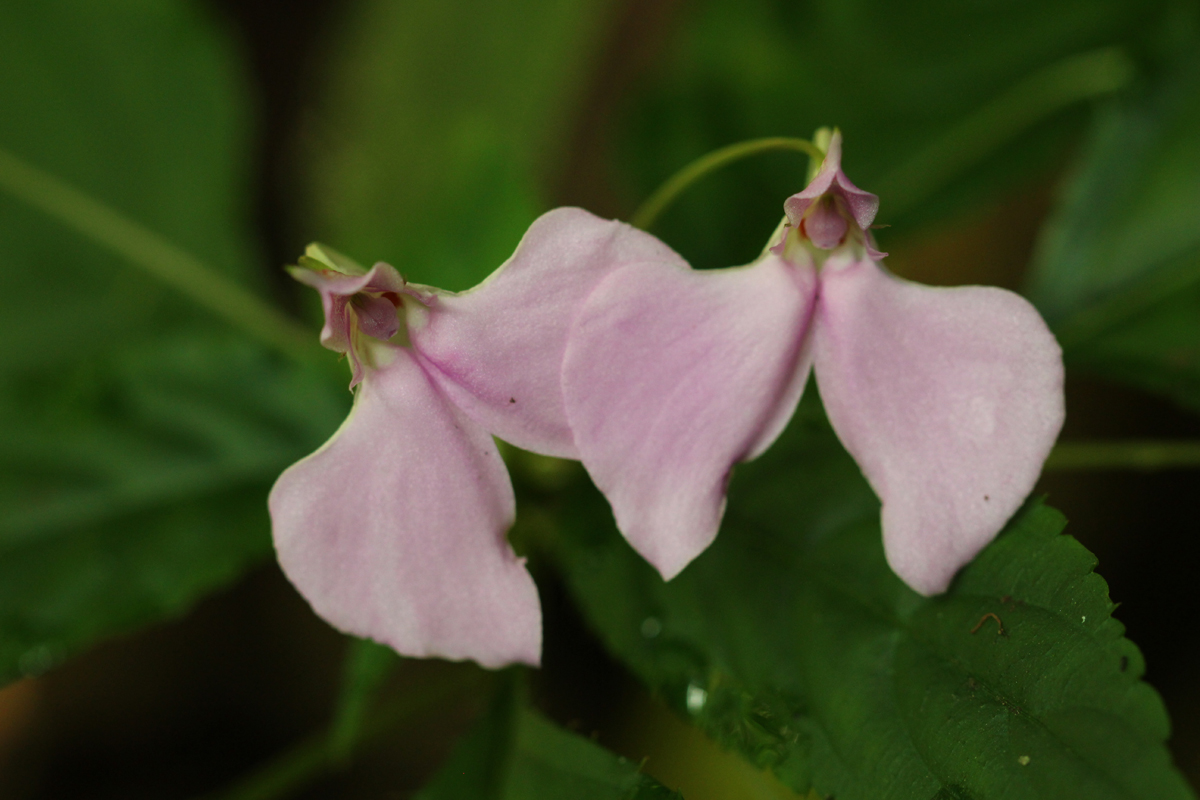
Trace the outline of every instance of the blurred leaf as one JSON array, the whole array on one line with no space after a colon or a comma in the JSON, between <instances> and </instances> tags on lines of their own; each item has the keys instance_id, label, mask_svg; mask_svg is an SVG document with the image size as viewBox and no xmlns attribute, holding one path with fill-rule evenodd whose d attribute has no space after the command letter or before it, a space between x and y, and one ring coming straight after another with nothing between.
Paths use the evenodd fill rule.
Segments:
<instances>
[{"instance_id":1,"label":"blurred leaf","mask_svg":"<svg viewBox=\"0 0 1200 800\"><path fill-rule=\"evenodd\" d=\"M806 401L781 440L759 460L736 468L725 524L715 544L674 580L666 584L612 530L601 497L584 491L564 504L564 567L579 602L614 654L714 738L775 773L791 788L849 800L956 798L1087 798L1191 798L1164 745L1169 723L1158 695L1140 679L1144 661L1115 619L1104 581L1092 572L1096 559L1062 531L1061 515L1034 502L1019 513L1002 536L961 573L946 595L924 599L904 586L885 564L878 521L878 504L812 401Z\"/></svg>"},{"instance_id":2,"label":"blurred leaf","mask_svg":"<svg viewBox=\"0 0 1200 800\"><path fill-rule=\"evenodd\" d=\"M125 350L24 384L25 393L0 405L0 417L9 421L0 432L0 681L42 671L90 640L183 611L198 596L237 578L248 565L271 555L265 496L281 469L317 446L345 412L341 387L331 386L326 373L301 373L245 343L211 337L167 340Z\"/></svg>"},{"instance_id":3,"label":"blurred leaf","mask_svg":"<svg viewBox=\"0 0 1200 800\"><path fill-rule=\"evenodd\" d=\"M439 772L417 796L416 800L666 800L682 798L641 773L638 766L573 733L562 730L535 712L518 704L514 691L501 690L492 708L457 746Z\"/></svg>"},{"instance_id":4,"label":"blurred leaf","mask_svg":"<svg viewBox=\"0 0 1200 800\"><path fill-rule=\"evenodd\" d=\"M1172 396L1182 403L1200 410L1200 62L1192 55L1179 65L1172 79L1150 87L1140 96L1105 109L1098 119L1078 165L1041 237L1030 281L1030 295L1057 331L1070 364Z\"/></svg>"},{"instance_id":5,"label":"blurred leaf","mask_svg":"<svg viewBox=\"0 0 1200 800\"><path fill-rule=\"evenodd\" d=\"M612 0L514 0L499 5L452 0L436 3L403 3L369 0L357 6L336 41L334 77L327 88L324 114L310 126L304 144L312 175L310 191L318 237L365 262L386 259L411 279L457 290L473 286L510 256L527 225L544 209L543 186L554 177L571 132L569 126L590 61L603 42L602 32Z\"/></svg>"},{"instance_id":6,"label":"blurred leaf","mask_svg":"<svg viewBox=\"0 0 1200 800\"><path fill-rule=\"evenodd\" d=\"M0 84L0 100L6 110L0 145L34 166L56 175L244 282L254 283L255 254L246 229L246 111L241 80L229 47L191 3L172 0L116 0L100 4L77 0L49 0L37 3L5 3L0 8L0 69L9 79ZM0 242L7 267L0 274L0 292L7 345L0 356L0 380L9 380L15 370L69 359L83 361L92 353L108 351L120 342L144 340L147 326L181 327L202 318L196 309L82 237L0 193Z\"/></svg>"},{"instance_id":7,"label":"blurred leaf","mask_svg":"<svg viewBox=\"0 0 1200 800\"><path fill-rule=\"evenodd\" d=\"M1013 104L1008 93L1045 69L1072 56L1115 44L1137 54L1145 49L1141 41L1156 35L1166 2L1068 0L1052 3L1023 0L1000 2L833 0L802 4L772 0L732 3L709 0L690 5L665 61L623 125L630 208L678 167L721 145L762 136L809 136L820 125L837 125L845 134L845 167L852 180L869 191L881 185L967 119L994 105L988 125L962 128L983 141L951 138L975 159L964 173L941 176L929 199L898 214L883 194L879 220L902 232L927 219L950 215L1053 166L1086 118L1080 108L1058 113L1028 129L1006 117L1025 119L1032 111ZM804 185L806 161L784 153L741 164L699 186L663 219L662 236L699 267L740 264L755 256L778 221L783 200ZM1007 141L990 141L997 128L1021 134ZM1039 93L1026 93L1035 107L1044 101ZM957 152L935 163L954 162Z\"/></svg>"},{"instance_id":8,"label":"blurred leaf","mask_svg":"<svg viewBox=\"0 0 1200 800\"><path fill-rule=\"evenodd\" d=\"M231 336L225 324L62 224L0 192L0 246L7 266L0 273L0 309L6 345L0 353L0 681L41 671L93 640L180 612L201 594L223 585L270 552L264 495L279 470L324 440L344 413L350 397L319 368L301 370ZM169 0L51 1L0 4L0 99L5 109L0 146L216 266L228 277L254 286L256 254L245 229L246 116L241 79L229 46L193 3Z\"/></svg>"}]
</instances>

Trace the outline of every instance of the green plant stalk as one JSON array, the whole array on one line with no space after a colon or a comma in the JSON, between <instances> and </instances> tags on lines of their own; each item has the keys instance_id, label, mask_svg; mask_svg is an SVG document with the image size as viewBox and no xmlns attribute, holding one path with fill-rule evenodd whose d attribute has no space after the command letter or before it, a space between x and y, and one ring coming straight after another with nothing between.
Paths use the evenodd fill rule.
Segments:
<instances>
[{"instance_id":1,"label":"green plant stalk","mask_svg":"<svg viewBox=\"0 0 1200 800\"><path fill-rule=\"evenodd\" d=\"M374 701L379 690L402 660L390 647L366 639L350 638L343 664L343 685L327 740L330 756L335 759L348 762L358 741L362 735L370 706Z\"/></svg>"},{"instance_id":2,"label":"green plant stalk","mask_svg":"<svg viewBox=\"0 0 1200 800\"><path fill-rule=\"evenodd\" d=\"M950 129L913 157L875 182L872 190L885 199L889 215L903 213L930 195L957 175L1021 133L1057 112L1078 102L1109 95L1127 86L1135 75L1135 66L1120 48L1109 47L1069 57L1047 67L1020 81Z\"/></svg>"},{"instance_id":3,"label":"green plant stalk","mask_svg":"<svg viewBox=\"0 0 1200 800\"><path fill-rule=\"evenodd\" d=\"M683 191L708 174L737 161L761 153L784 150L804 153L819 163L824 157L824 153L811 142L803 139L784 137L770 137L739 142L711 152L690 163L674 174L643 202L631 219L631 224L639 229L648 230Z\"/></svg>"},{"instance_id":4,"label":"green plant stalk","mask_svg":"<svg viewBox=\"0 0 1200 800\"><path fill-rule=\"evenodd\" d=\"M304 357L312 353L316 339L311 332L197 258L164 238L56 177L25 162L0 148L0 187L18 199L50 216L125 259L249 335L290 355Z\"/></svg>"},{"instance_id":5,"label":"green plant stalk","mask_svg":"<svg viewBox=\"0 0 1200 800\"><path fill-rule=\"evenodd\" d=\"M1165 469L1200 468L1200 441L1125 440L1121 441L1102 441L1064 442L1055 446L1044 466L1045 471L1089 471L1112 470L1156 471Z\"/></svg>"},{"instance_id":6,"label":"green plant stalk","mask_svg":"<svg viewBox=\"0 0 1200 800\"><path fill-rule=\"evenodd\" d=\"M338 752L332 747L330 732L322 731L308 737L227 789L204 796L201 800L276 800L291 794L317 778L347 769L351 756L369 748L374 742L406 721L432 708L462 696L464 692L476 688L477 680L465 682L459 677L442 681L432 686L419 686L420 694L399 698L366 719L350 751Z\"/></svg>"}]
</instances>

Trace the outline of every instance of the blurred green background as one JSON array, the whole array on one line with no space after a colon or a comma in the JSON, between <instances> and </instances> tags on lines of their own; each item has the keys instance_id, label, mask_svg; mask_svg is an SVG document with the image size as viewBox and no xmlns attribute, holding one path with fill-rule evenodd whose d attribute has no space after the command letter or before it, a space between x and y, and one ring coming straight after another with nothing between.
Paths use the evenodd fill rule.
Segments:
<instances>
[{"instance_id":1,"label":"blurred green background","mask_svg":"<svg viewBox=\"0 0 1200 800\"><path fill-rule=\"evenodd\" d=\"M858 185L881 194L878 237L896 274L934 284L990 283L1026 292L1060 335L1069 363L1067 440L1200 437L1200 4L1178 0L820 0L428 0L109 0L0 0L0 149L72 185L233 278L316 334L317 304L280 269L318 239L367 263L385 259L412 280L464 290L499 266L537 214L559 204L625 219L672 172L714 148L758 136L808 136L822 124L845 132L845 170ZM0 672L13 683L0 693L0 798L188 798L216 791L326 725L337 703L346 640L314 617L272 564L265 496L274 476L333 432L349 405L344 369L332 355L286 359L11 191L0 191L0 301L6 345L0 353ZM1170 750L1194 786L1200 784L1200 639L1196 632L1200 471L1050 471L1039 487L1093 553L1175 724ZM535 702L549 717L606 745L690 798L794 796L675 717L604 651L553 569L538 573L547 620L545 669L532 679ZM490 679L469 666L405 662L387 684L391 693L443 697L351 764L302 789L295 797L409 797L488 703ZM808 167L795 153L776 153L739 163L697 184L663 218L654 231L700 268L741 264L756 256ZM514 478L531 508L562 479L555 466L515 459ZM0 160L0 183L18 181L10 164Z\"/></svg>"}]
</instances>

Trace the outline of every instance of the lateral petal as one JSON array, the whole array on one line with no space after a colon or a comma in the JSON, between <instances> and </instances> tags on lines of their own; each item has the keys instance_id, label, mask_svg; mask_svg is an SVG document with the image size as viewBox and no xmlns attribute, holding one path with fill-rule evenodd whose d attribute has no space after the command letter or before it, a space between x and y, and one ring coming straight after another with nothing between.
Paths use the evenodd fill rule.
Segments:
<instances>
[{"instance_id":1,"label":"lateral petal","mask_svg":"<svg viewBox=\"0 0 1200 800\"><path fill-rule=\"evenodd\" d=\"M723 270L665 270L655 265L633 264L614 272L593 292L573 326L563 366L563 387L568 415L583 464L612 505L619 529L636 549L669 580L715 539L724 509L726 485L732 465L759 453L780 433L798 401L807 372L802 341L813 303L815 277L810 267L797 267L775 255L750 266Z\"/></svg>"},{"instance_id":2,"label":"lateral petal","mask_svg":"<svg viewBox=\"0 0 1200 800\"><path fill-rule=\"evenodd\" d=\"M914 589L928 596L945 590L956 571L991 541L1032 490L1064 419L1063 372L1060 347L1035 309L1019 295L993 287L930 288L896 278L868 259L854 260L845 255L832 257L824 267L814 323L815 375L832 425L882 501L882 527L887 558L894 571Z\"/></svg>"},{"instance_id":3,"label":"lateral petal","mask_svg":"<svg viewBox=\"0 0 1200 800\"><path fill-rule=\"evenodd\" d=\"M509 478L491 437L448 402L407 349L396 348L389 364L368 371L358 391L353 410L338 432L318 451L283 472L268 498L276 547L284 572L319 615L341 630L380 641L409 656L472 659L489 668L517 662L537 665L540 656L541 620L537 587L504 538L514 518L515 502Z\"/></svg>"},{"instance_id":4,"label":"lateral petal","mask_svg":"<svg viewBox=\"0 0 1200 800\"><path fill-rule=\"evenodd\" d=\"M659 239L618 221L603 220L578 208L559 208L542 215L530 227L512 257L480 285L462 294L437 296L427 312L419 308L409 311L410 339L439 385L470 417L498 437L524 449L565 458L579 458L563 407L560 374L569 326L588 295L602 279L625 264L645 261L687 270L687 264Z\"/></svg>"}]
</instances>

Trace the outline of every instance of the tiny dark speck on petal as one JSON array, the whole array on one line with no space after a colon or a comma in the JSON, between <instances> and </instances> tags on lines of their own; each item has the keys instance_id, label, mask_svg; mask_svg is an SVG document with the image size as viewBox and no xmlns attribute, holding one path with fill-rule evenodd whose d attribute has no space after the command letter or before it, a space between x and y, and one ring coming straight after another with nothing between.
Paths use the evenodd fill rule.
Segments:
<instances>
[{"instance_id":1,"label":"tiny dark speck on petal","mask_svg":"<svg viewBox=\"0 0 1200 800\"><path fill-rule=\"evenodd\" d=\"M986 501L990 501L990 496L985 494L983 499Z\"/></svg>"},{"instance_id":2,"label":"tiny dark speck on petal","mask_svg":"<svg viewBox=\"0 0 1200 800\"><path fill-rule=\"evenodd\" d=\"M510 397L509 402L510 404L514 404L516 403L516 399L512 397Z\"/></svg>"}]
</instances>

